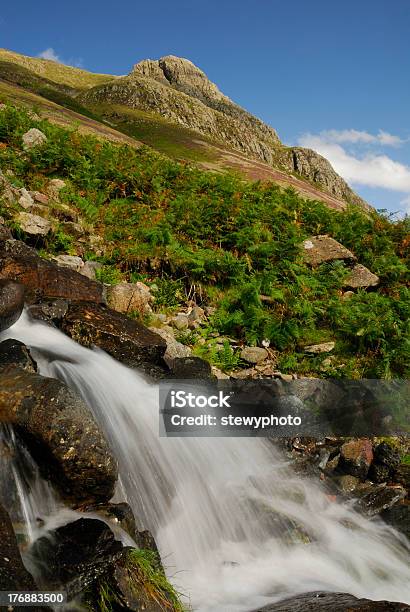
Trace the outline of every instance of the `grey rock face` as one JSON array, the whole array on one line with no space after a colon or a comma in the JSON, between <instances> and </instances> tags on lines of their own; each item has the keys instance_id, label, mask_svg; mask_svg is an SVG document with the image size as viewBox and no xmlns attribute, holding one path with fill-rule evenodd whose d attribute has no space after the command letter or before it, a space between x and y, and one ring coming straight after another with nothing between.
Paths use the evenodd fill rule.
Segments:
<instances>
[{"instance_id":1,"label":"grey rock face","mask_svg":"<svg viewBox=\"0 0 410 612\"><path fill-rule=\"evenodd\" d=\"M32 128L25 133L22 137L24 149L28 150L36 146L39 146L45 143L47 139L46 135L37 128Z\"/></svg>"},{"instance_id":2,"label":"grey rock face","mask_svg":"<svg viewBox=\"0 0 410 612\"><path fill-rule=\"evenodd\" d=\"M17 282L12 280L0 280L0 332L12 326L19 318L22 312L24 305L24 286Z\"/></svg>"},{"instance_id":3,"label":"grey rock face","mask_svg":"<svg viewBox=\"0 0 410 612\"><path fill-rule=\"evenodd\" d=\"M380 281L379 277L371 272L368 268L360 264L356 264L351 271L346 279L345 278L344 286L352 289L374 287L378 285Z\"/></svg>"},{"instance_id":4,"label":"grey rock face","mask_svg":"<svg viewBox=\"0 0 410 612\"><path fill-rule=\"evenodd\" d=\"M303 256L306 263L312 266L316 266L326 262L340 260L348 262L354 262L356 259L355 255L348 249L334 239L326 235L318 235L305 240L302 246L303 248Z\"/></svg>"},{"instance_id":5,"label":"grey rock face","mask_svg":"<svg viewBox=\"0 0 410 612\"><path fill-rule=\"evenodd\" d=\"M19 224L21 228L27 235L32 236L46 236L50 232L52 227L51 222L44 218L40 216L25 212L21 212L17 215L16 220Z\"/></svg>"}]
</instances>

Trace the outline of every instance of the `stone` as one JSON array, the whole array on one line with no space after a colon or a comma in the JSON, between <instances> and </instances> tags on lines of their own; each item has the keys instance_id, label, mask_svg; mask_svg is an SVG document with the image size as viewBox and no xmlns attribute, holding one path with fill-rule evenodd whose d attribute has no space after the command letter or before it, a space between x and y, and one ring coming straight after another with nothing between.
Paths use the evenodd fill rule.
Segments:
<instances>
[{"instance_id":1,"label":"stone","mask_svg":"<svg viewBox=\"0 0 410 612\"><path fill-rule=\"evenodd\" d=\"M171 324L178 330L181 331L186 330L189 326L189 320L187 316L183 314L179 314L171 320Z\"/></svg>"},{"instance_id":2,"label":"stone","mask_svg":"<svg viewBox=\"0 0 410 612\"><path fill-rule=\"evenodd\" d=\"M46 299L68 299L73 302L83 301L100 303L104 301L102 284L88 279L74 271L67 268L60 267L54 262L40 258L35 249L32 248L20 241L14 240L7 240L0 243L0 279L16 280L25 286L25 301L30 304Z\"/></svg>"},{"instance_id":3,"label":"stone","mask_svg":"<svg viewBox=\"0 0 410 612\"><path fill-rule=\"evenodd\" d=\"M353 253L338 242L332 238L326 235L318 235L304 241L303 246L303 255L305 262L312 266L316 266L326 262L340 260L348 262L354 262L356 258Z\"/></svg>"},{"instance_id":4,"label":"stone","mask_svg":"<svg viewBox=\"0 0 410 612\"><path fill-rule=\"evenodd\" d=\"M131 367L138 367L145 362L156 365L162 365L166 347L166 343L164 339L138 322L127 317L109 308L97 304L85 303L71 304L62 322L62 330L76 341L87 347L95 345L101 348L118 360Z\"/></svg>"},{"instance_id":5,"label":"stone","mask_svg":"<svg viewBox=\"0 0 410 612\"><path fill-rule=\"evenodd\" d=\"M211 367L209 363L198 357L194 356L187 357L175 358L172 365L172 377L181 380L188 380L192 379L199 380L206 380L212 378Z\"/></svg>"},{"instance_id":6,"label":"stone","mask_svg":"<svg viewBox=\"0 0 410 612\"><path fill-rule=\"evenodd\" d=\"M350 291L347 291L343 292L342 298L343 300L347 300L351 298L355 295L354 291L348 290Z\"/></svg>"},{"instance_id":7,"label":"stone","mask_svg":"<svg viewBox=\"0 0 410 612\"><path fill-rule=\"evenodd\" d=\"M49 535L41 537L32 545L31 556L39 561L39 565L42 569L41 576L41 581L46 584L48 590L65 590L69 601L88 588L101 576L105 575L115 560L119 559L123 552L123 545L115 537L109 526L101 520L86 518L81 518L76 521L67 524L52 531Z\"/></svg>"},{"instance_id":8,"label":"stone","mask_svg":"<svg viewBox=\"0 0 410 612\"><path fill-rule=\"evenodd\" d=\"M95 280L96 278L96 271L101 269L102 267L103 269L103 264L99 262L90 260L84 262L84 266L79 270L80 274L90 279L91 280Z\"/></svg>"},{"instance_id":9,"label":"stone","mask_svg":"<svg viewBox=\"0 0 410 612\"><path fill-rule=\"evenodd\" d=\"M7 513L1 505L0 507L0 591L5 591L9 592L16 591L37 591L37 587L32 576L25 567L22 560L13 527L13 525ZM29 608L34 612L45 609L34 606Z\"/></svg>"},{"instance_id":10,"label":"stone","mask_svg":"<svg viewBox=\"0 0 410 612\"><path fill-rule=\"evenodd\" d=\"M294 596L273 604L268 605L253 612L356 612L409 612L410 606L403 603L384 601L374 601L366 599L359 599L350 594L344 593L320 592L312 592Z\"/></svg>"},{"instance_id":11,"label":"stone","mask_svg":"<svg viewBox=\"0 0 410 612\"><path fill-rule=\"evenodd\" d=\"M340 452L339 468L345 473L356 477L362 480L366 478L371 464L373 460L373 453L372 444L369 439L359 439L347 442L342 445Z\"/></svg>"},{"instance_id":12,"label":"stone","mask_svg":"<svg viewBox=\"0 0 410 612\"><path fill-rule=\"evenodd\" d=\"M385 522L401 532L410 540L410 505L405 503L399 503L388 509L381 512L380 516Z\"/></svg>"},{"instance_id":13,"label":"stone","mask_svg":"<svg viewBox=\"0 0 410 612\"><path fill-rule=\"evenodd\" d=\"M23 188L20 193L21 193L21 195L18 202L20 206L26 209L29 209L33 207L34 203L34 201L31 195L27 190Z\"/></svg>"},{"instance_id":14,"label":"stone","mask_svg":"<svg viewBox=\"0 0 410 612\"><path fill-rule=\"evenodd\" d=\"M312 354L319 354L331 352L335 347L335 342L331 341L332 342L327 342L311 345L304 347L304 351L307 353Z\"/></svg>"},{"instance_id":15,"label":"stone","mask_svg":"<svg viewBox=\"0 0 410 612\"><path fill-rule=\"evenodd\" d=\"M19 318L23 310L25 294L24 286L20 283L12 280L4 279L0 281L0 332L5 330L12 326Z\"/></svg>"},{"instance_id":16,"label":"stone","mask_svg":"<svg viewBox=\"0 0 410 612\"><path fill-rule=\"evenodd\" d=\"M406 489L410 496L410 464L403 463L399 465L394 473L394 478L395 482L402 484Z\"/></svg>"},{"instance_id":17,"label":"stone","mask_svg":"<svg viewBox=\"0 0 410 612\"><path fill-rule=\"evenodd\" d=\"M64 187L65 189L66 185L65 181L57 178L55 179L50 180L47 186L47 193L49 196L51 198L58 201L60 198L60 192Z\"/></svg>"},{"instance_id":18,"label":"stone","mask_svg":"<svg viewBox=\"0 0 410 612\"><path fill-rule=\"evenodd\" d=\"M22 137L23 143L23 147L25 150L29 150L34 147L43 145L47 141L47 137L43 132L36 128L32 128L26 132Z\"/></svg>"},{"instance_id":19,"label":"stone","mask_svg":"<svg viewBox=\"0 0 410 612\"><path fill-rule=\"evenodd\" d=\"M77 504L88 502L108 501L113 494L117 476L117 465L105 439L84 402L61 382L55 379L47 378L15 367L0 370L0 422L18 426L33 456L45 477L51 481L64 498L71 499Z\"/></svg>"},{"instance_id":20,"label":"stone","mask_svg":"<svg viewBox=\"0 0 410 612\"><path fill-rule=\"evenodd\" d=\"M386 486L382 484L376 487L361 497L356 504L357 509L367 516L373 516L379 514L383 511L391 508L406 497L406 492L404 488L400 486Z\"/></svg>"},{"instance_id":21,"label":"stone","mask_svg":"<svg viewBox=\"0 0 410 612\"><path fill-rule=\"evenodd\" d=\"M65 221L61 223L63 230L71 236L78 239L85 235L85 231L83 227L80 223L79 223L72 221Z\"/></svg>"},{"instance_id":22,"label":"stone","mask_svg":"<svg viewBox=\"0 0 410 612\"><path fill-rule=\"evenodd\" d=\"M350 475L343 475L341 476L337 476L333 479L342 493L347 494L353 493L361 481L357 477Z\"/></svg>"},{"instance_id":23,"label":"stone","mask_svg":"<svg viewBox=\"0 0 410 612\"><path fill-rule=\"evenodd\" d=\"M166 350L164 354L164 360L170 369L172 367L175 359L185 357L189 357L192 353L191 348L177 341L174 336L172 332L172 328L162 328L150 327L149 329L155 333L161 336L166 342Z\"/></svg>"},{"instance_id":24,"label":"stone","mask_svg":"<svg viewBox=\"0 0 410 612\"><path fill-rule=\"evenodd\" d=\"M371 272L370 270L363 265L360 264L356 264L349 273L344 281L343 286L353 289L375 287L379 285L380 281L379 277Z\"/></svg>"},{"instance_id":25,"label":"stone","mask_svg":"<svg viewBox=\"0 0 410 612\"><path fill-rule=\"evenodd\" d=\"M384 483L388 481L391 471L387 465L379 464L374 462L370 467L369 472L367 478L371 481L375 483Z\"/></svg>"},{"instance_id":26,"label":"stone","mask_svg":"<svg viewBox=\"0 0 410 612\"><path fill-rule=\"evenodd\" d=\"M134 312L144 314L151 312L152 310L151 306L154 299L148 286L141 282L133 283L122 282L107 288L107 304L114 310L121 313L132 313Z\"/></svg>"},{"instance_id":27,"label":"stone","mask_svg":"<svg viewBox=\"0 0 410 612\"><path fill-rule=\"evenodd\" d=\"M37 191L30 191L29 193L33 200L38 203L45 205L49 204L49 198L47 195Z\"/></svg>"},{"instance_id":28,"label":"stone","mask_svg":"<svg viewBox=\"0 0 410 612\"><path fill-rule=\"evenodd\" d=\"M32 305L28 309L29 313L34 319L43 321L49 324L58 324L65 315L68 309L68 300L59 299L55 300L47 301Z\"/></svg>"},{"instance_id":29,"label":"stone","mask_svg":"<svg viewBox=\"0 0 410 612\"><path fill-rule=\"evenodd\" d=\"M212 374L216 379L221 380L230 380L230 376L226 374L221 370L218 368L214 366L211 366L211 370Z\"/></svg>"},{"instance_id":30,"label":"stone","mask_svg":"<svg viewBox=\"0 0 410 612\"><path fill-rule=\"evenodd\" d=\"M252 347L244 347L241 352L240 357L248 363L253 364L258 364L264 361L268 358L269 354L265 348L257 347Z\"/></svg>"},{"instance_id":31,"label":"stone","mask_svg":"<svg viewBox=\"0 0 410 612\"><path fill-rule=\"evenodd\" d=\"M52 228L51 222L41 216L25 212L21 212L16 215L16 220L20 227L23 232L30 236L39 237L48 235Z\"/></svg>"},{"instance_id":32,"label":"stone","mask_svg":"<svg viewBox=\"0 0 410 612\"><path fill-rule=\"evenodd\" d=\"M79 272L84 265L83 261L80 257L68 255L59 255L52 258L59 266L63 267Z\"/></svg>"},{"instance_id":33,"label":"stone","mask_svg":"<svg viewBox=\"0 0 410 612\"><path fill-rule=\"evenodd\" d=\"M0 242L11 239L12 238L12 234L9 228L5 225L5 221L3 217L0 217Z\"/></svg>"},{"instance_id":34,"label":"stone","mask_svg":"<svg viewBox=\"0 0 410 612\"><path fill-rule=\"evenodd\" d=\"M11 338L0 342L0 370L1 370L7 367L18 367L30 373L34 373L37 372L37 365L32 357L29 349L21 342Z\"/></svg>"},{"instance_id":35,"label":"stone","mask_svg":"<svg viewBox=\"0 0 410 612\"><path fill-rule=\"evenodd\" d=\"M398 468L400 464L401 459L400 454L396 449L386 442L382 442L374 449L375 462L382 465L386 466L392 471Z\"/></svg>"},{"instance_id":36,"label":"stone","mask_svg":"<svg viewBox=\"0 0 410 612\"><path fill-rule=\"evenodd\" d=\"M194 306L190 312L188 316L189 325L200 321L204 318L205 314L205 310L198 306Z\"/></svg>"}]
</instances>

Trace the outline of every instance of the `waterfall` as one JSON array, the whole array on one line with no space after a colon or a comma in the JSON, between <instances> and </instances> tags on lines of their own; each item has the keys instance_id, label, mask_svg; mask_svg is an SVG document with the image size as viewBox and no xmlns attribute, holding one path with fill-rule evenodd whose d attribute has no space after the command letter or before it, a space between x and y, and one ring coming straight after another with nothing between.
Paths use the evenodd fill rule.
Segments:
<instances>
[{"instance_id":1,"label":"waterfall","mask_svg":"<svg viewBox=\"0 0 410 612\"><path fill-rule=\"evenodd\" d=\"M31 320L24 313L19 321L2 335L0 339L16 338L32 349L42 375L59 378L83 397L106 436L119 462L120 474L115 500L128 502L132 507L139 526L150 530L156 538L168 576L178 589L186 595L194 609L203 612L233 612L248 611L295 594L317 590L349 592L358 597L410 602L410 542L379 519L368 519L355 512L349 505L334 502L315 481L298 477L270 440L257 438L159 438L158 389L140 374L123 366L99 349L90 350L80 346L54 328Z\"/></svg>"}]
</instances>

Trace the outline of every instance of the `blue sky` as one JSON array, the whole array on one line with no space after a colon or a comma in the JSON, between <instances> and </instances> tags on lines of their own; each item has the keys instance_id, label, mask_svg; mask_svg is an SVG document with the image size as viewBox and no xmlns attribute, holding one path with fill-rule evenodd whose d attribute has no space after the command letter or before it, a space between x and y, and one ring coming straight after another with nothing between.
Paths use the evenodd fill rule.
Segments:
<instances>
[{"instance_id":1,"label":"blue sky","mask_svg":"<svg viewBox=\"0 0 410 612\"><path fill-rule=\"evenodd\" d=\"M92 71L125 74L138 60L172 54L189 58L206 72L228 96L276 128L284 143L308 145L326 155L358 192L377 207L397 211L410 210L410 86L409 71L410 49L410 0L332 0L294 0L288 3L281 0L157 0L153 2L134 0L72 0L65 2L50 0L16 0L0 8L0 46L30 55L55 54L61 61L81 66Z\"/></svg>"}]
</instances>

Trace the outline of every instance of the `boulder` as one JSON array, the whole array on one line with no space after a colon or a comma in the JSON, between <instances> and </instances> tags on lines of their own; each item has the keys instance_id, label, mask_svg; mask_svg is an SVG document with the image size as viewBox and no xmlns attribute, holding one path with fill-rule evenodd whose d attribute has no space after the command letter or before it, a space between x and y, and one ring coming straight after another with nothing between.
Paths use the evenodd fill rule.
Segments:
<instances>
[{"instance_id":1,"label":"boulder","mask_svg":"<svg viewBox=\"0 0 410 612\"><path fill-rule=\"evenodd\" d=\"M210 364L199 357L190 356L188 357L175 358L172 365L172 377L177 379L184 380L196 379L203 380L213 378Z\"/></svg>"},{"instance_id":2,"label":"boulder","mask_svg":"<svg viewBox=\"0 0 410 612\"><path fill-rule=\"evenodd\" d=\"M256 610L253 612L353 612L406 612L410 610L410 606L402 603L383 601L375 601L364 599L359 599L347 593L315 592L298 595L281 601Z\"/></svg>"},{"instance_id":3,"label":"boulder","mask_svg":"<svg viewBox=\"0 0 410 612\"><path fill-rule=\"evenodd\" d=\"M34 201L43 205L47 205L49 202L49 198L47 195L37 191L30 191L29 193L32 198Z\"/></svg>"},{"instance_id":4,"label":"boulder","mask_svg":"<svg viewBox=\"0 0 410 612\"><path fill-rule=\"evenodd\" d=\"M0 371L7 367L14 367L16 366L28 372L33 373L37 372L37 365L32 357L28 348L20 341L10 338L0 343Z\"/></svg>"},{"instance_id":5,"label":"boulder","mask_svg":"<svg viewBox=\"0 0 410 612\"><path fill-rule=\"evenodd\" d=\"M102 434L83 401L58 380L47 378L15 367L0 370L0 422L18 426L46 478L51 480L63 496L69 499L74 498L77 503L85 502L106 501L112 496L117 476L117 465Z\"/></svg>"},{"instance_id":6,"label":"boulder","mask_svg":"<svg viewBox=\"0 0 410 612\"><path fill-rule=\"evenodd\" d=\"M304 347L304 351L307 353L314 354L318 354L327 353L333 351L333 350L335 346L335 342L331 341L329 342L325 342Z\"/></svg>"},{"instance_id":7,"label":"boulder","mask_svg":"<svg viewBox=\"0 0 410 612\"><path fill-rule=\"evenodd\" d=\"M371 464L373 460L373 453L372 444L369 439L360 439L347 442L342 445L340 452L339 468L343 472L364 480L368 473Z\"/></svg>"},{"instance_id":8,"label":"boulder","mask_svg":"<svg viewBox=\"0 0 410 612\"><path fill-rule=\"evenodd\" d=\"M312 266L316 266L326 262L340 260L348 262L354 262L356 258L353 253L338 242L332 238L326 235L318 235L304 241L303 246L303 256L306 263Z\"/></svg>"},{"instance_id":9,"label":"boulder","mask_svg":"<svg viewBox=\"0 0 410 612\"><path fill-rule=\"evenodd\" d=\"M356 264L349 273L344 281L343 286L352 289L375 287L379 284L380 280L378 276L372 273L369 269L364 266L360 264Z\"/></svg>"},{"instance_id":10,"label":"boulder","mask_svg":"<svg viewBox=\"0 0 410 612\"><path fill-rule=\"evenodd\" d=\"M163 365L163 359L166 349L166 342L160 336L141 324L109 308L91 303L79 303L70 305L62 323L62 330L76 341L85 346L95 345L101 348L118 360L131 367L138 367L145 362L156 365Z\"/></svg>"},{"instance_id":11,"label":"boulder","mask_svg":"<svg viewBox=\"0 0 410 612\"><path fill-rule=\"evenodd\" d=\"M391 508L406 497L406 492L404 488L400 486L386 486L382 484L372 489L360 498L356 504L356 508L366 515L369 516L373 516Z\"/></svg>"},{"instance_id":12,"label":"boulder","mask_svg":"<svg viewBox=\"0 0 410 612\"><path fill-rule=\"evenodd\" d=\"M142 314L151 312L151 305L153 302L153 297L148 286L141 282L133 283L122 282L107 288L107 304L115 311L123 313L129 313L136 312Z\"/></svg>"},{"instance_id":13,"label":"boulder","mask_svg":"<svg viewBox=\"0 0 410 612\"><path fill-rule=\"evenodd\" d=\"M383 511L380 515L385 522L401 532L410 540L410 505L405 503L399 503L388 509Z\"/></svg>"},{"instance_id":14,"label":"boulder","mask_svg":"<svg viewBox=\"0 0 410 612\"><path fill-rule=\"evenodd\" d=\"M23 232L29 236L34 237L39 237L48 235L52 228L51 222L41 216L25 212L21 212L16 215L16 220L20 227Z\"/></svg>"},{"instance_id":15,"label":"boulder","mask_svg":"<svg viewBox=\"0 0 410 612\"><path fill-rule=\"evenodd\" d=\"M241 358L248 363L255 364L261 363L267 359L269 355L267 350L265 348L257 347L244 347L241 353Z\"/></svg>"},{"instance_id":16,"label":"boulder","mask_svg":"<svg viewBox=\"0 0 410 612\"><path fill-rule=\"evenodd\" d=\"M172 368L175 359L185 357L189 357L192 353L191 349L187 346L177 341L173 335L172 331L167 331L172 328L162 328L150 327L149 329L153 332L161 336L165 340L166 344L166 350L164 354L164 360L168 366L168 367Z\"/></svg>"},{"instance_id":17,"label":"boulder","mask_svg":"<svg viewBox=\"0 0 410 612\"><path fill-rule=\"evenodd\" d=\"M183 331L189 328L189 320L187 315L183 314L179 314L171 320L171 322L172 326L176 328L179 331Z\"/></svg>"},{"instance_id":18,"label":"boulder","mask_svg":"<svg viewBox=\"0 0 410 612\"><path fill-rule=\"evenodd\" d=\"M102 268L103 264L99 262L89 260L91 261L86 261L84 262L84 266L79 270L80 274L90 279L91 280L95 280L96 278L96 271Z\"/></svg>"},{"instance_id":19,"label":"boulder","mask_svg":"<svg viewBox=\"0 0 410 612\"><path fill-rule=\"evenodd\" d=\"M390 469L392 471L396 470L400 464L401 459L400 454L396 449L386 442L382 442L378 445L377 445L374 451L375 463L383 465Z\"/></svg>"},{"instance_id":20,"label":"boulder","mask_svg":"<svg viewBox=\"0 0 410 612\"><path fill-rule=\"evenodd\" d=\"M46 301L31 305L28 309L29 313L34 319L43 321L51 325L58 325L67 312L69 303L68 300L58 299L56 300Z\"/></svg>"},{"instance_id":21,"label":"boulder","mask_svg":"<svg viewBox=\"0 0 410 612\"><path fill-rule=\"evenodd\" d=\"M12 326L19 318L23 310L25 293L24 287L21 283L11 280L2 279L4 280L0 280L0 332Z\"/></svg>"},{"instance_id":22,"label":"boulder","mask_svg":"<svg viewBox=\"0 0 410 612\"><path fill-rule=\"evenodd\" d=\"M100 303L104 301L102 284L93 281L67 268L60 267L55 263L39 257L36 250L17 240L7 240L0 243L0 279L9 279L18 281L24 285L26 290L26 302L31 304L43 299L68 299L75 302L80 300Z\"/></svg>"},{"instance_id":23,"label":"boulder","mask_svg":"<svg viewBox=\"0 0 410 612\"><path fill-rule=\"evenodd\" d=\"M56 255L53 259L59 266L73 270L79 273L84 265L83 261L80 257L62 254L63 255Z\"/></svg>"},{"instance_id":24,"label":"boulder","mask_svg":"<svg viewBox=\"0 0 410 612\"><path fill-rule=\"evenodd\" d=\"M19 199L19 204L22 208L29 209L33 207L34 203L34 201L31 195L27 190L23 188L20 193L21 193L21 195Z\"/></svg>"},{"instance_id":25,"label":"boulder","mask_svg":"<svg viewBox=\"0 0 410 612\"><path fill-rule=\"evenodd\" d=\"M34 147L39 146L47 142L47 137L43 132L36 128L31 128L22 136L23 146L24 150L29 150Z\"/></svg>"},{"instance_id":26,"label":"boulder","mask_svg":"<svg viewBox=\"0 0 410 612\"><path fill-rule=\"evenodd\" d=\"M17 591L37 591L37 587L32 576L26 569L22 561L12 523L6 511L0 505L0 591L6 591L10 592ZM34 612L47 609L34 606L29 609ZM25 608L14 608L14 610L18 609L23 610Z\"/></svg>"}]
</instances>

